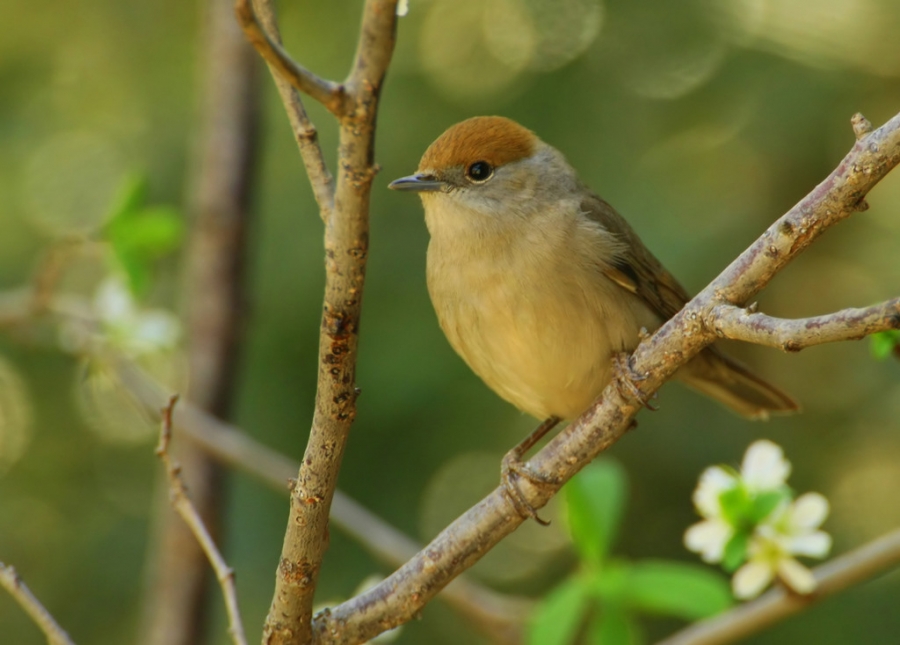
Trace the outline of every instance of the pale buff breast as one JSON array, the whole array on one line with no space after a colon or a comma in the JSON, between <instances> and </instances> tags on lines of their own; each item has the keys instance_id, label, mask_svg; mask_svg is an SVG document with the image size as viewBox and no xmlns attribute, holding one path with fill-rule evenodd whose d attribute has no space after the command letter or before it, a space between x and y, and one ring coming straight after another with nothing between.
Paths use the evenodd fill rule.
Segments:
<instances>
[{"instance_id":1,"label":"pale buff breast","mask_svg":"<svg viewBox=\"0 0 900 645\"><path fill-rule=\"evenodd\" d=\"M601 228L574 216L566 226L540 226L540 221L512 236L481 231L477 239L469 239L463 230L433 230L428 253L428 288L441 325L452 346L489 387L515 406L540 419L555 416L572 419L586 409L610 379L612 354L636 346L639 327L655 328L660 322L641 302L603 276L596 258Z\"/></svg>"}]
</instances>

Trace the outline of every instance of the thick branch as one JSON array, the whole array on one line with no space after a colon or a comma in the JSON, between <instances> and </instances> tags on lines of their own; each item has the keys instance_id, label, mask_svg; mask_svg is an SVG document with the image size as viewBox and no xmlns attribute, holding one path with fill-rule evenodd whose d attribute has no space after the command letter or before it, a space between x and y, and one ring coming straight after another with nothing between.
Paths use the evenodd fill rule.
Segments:
<instances>
[{"instance_id":1,"label":"thick branch","mask_svg":"<svg viewBox=\"0 0 900 645\"><path fill-rule=\"evenodd\" d=\"M270 63L269 68L286 111L316 200L323 220L327 221L334 207L334 180L327 166L319 143L317 130L309 119L298 91ZM281 43L274 10L273 0L254 0L255 12L260 22L273 41Z\"/></svg>"},{"instance_id":2,"label":"thick branch","mask_svg":"<svg viewBox=\"0 0 900 645\"><path fill-rule=\"evenodd\" d=\"M719 305L712 308L705 322L706 326L712 328L720 337L754 343L793 352L815 345L848 340L858 340L877 332L900 328L900 297L866 308L845 309L831 314L801 319L780 319L731 305Z\"/></svg>"},{"instance_id":3,"label":"thick branch","mask_svg":"<svg viewBox=\"0 0 900 645\"><path fill-rule=\"evenodd\" d=\"M58 624L53 617L34 595L21 579L13 567L0 562L0 586L4 587L19 604L46 636L49 645L75 645L68 635Z\"/></svg>"},{"instance_id":4,"label":"thick branch","mask_svg":"<svg viewBox=\"0 0 900 645\"><path fill-rule=\"evenodd\" d=\"M318 101L338 118L343 117L348 110L347 95L342 85L319 77L293 60L274 36L270 36L258 19L251 0L235 0L235 12L246 37L262 57L278 74L282 78L288 81L293 87Z\"/></svg>"},{"instance_id":5,"label":"thick branch","mask_svg":"<svg viewBox=\"0 0 900 645\"><path fill-rule=\"evenodd\" d=\"M229 632L235 645L247 645L237 600L233 571L227 564L216 546L199 513L190 500L181 475L181 467L170 458L169 450L172 428L172 416L174 407L178 399L177 395L173 395L162 412L162 417L159 443L156 449L156 454L163 463L169 484L170 500L173 507L187 525L202 549L215 572L224 596L229 623Z\"/></svg>"},{"instance_id":6,"label":"thick branch","mask_svg":"<svg viewBox=\"0 0 900 645\"><path fill-rule=\"evenodd\" d=\"M376 172L374 161L374 131L379 93L394 46L396 22L396 0L366 0L356 60L346 89L352 101L353 110L333 110L340 118L339 166L333 212L325 224L326 281L319 351L319 372L314 416L310 436L291 499L291 509L276 577L275 594L264 626L263 643L310 643L313 598L321 564L328 542L328 516L350 428L356 413L356 398L359 392L355 380L360 314L368 246L368 219L371 184Z\"/></svg>"},{"instance_id":7,"label":"thick branch","mask_svg":"<svg viewBox=\"0 0 900 645\"><path fill-rule=\"evenodd\" d=\"M759 632L780 621L803 610L818 601L864 581L900 564L900 530L896 530L814 569L817 584L814 594L803 596L790 593L781 588L773 589L758 599L710 619L696 623L662 641L657 645L720 645L733 642Z\"/></svg>"},{"instance_id":8,"label":"thick branch","mask_svg":"<svg viewBox=\"0 0 900 645\"><path fill-rule=\"evenodd\" d=\"M879 129L861 137L831 175L771 227L675 316L639 345L629 361L634 374L620 374L583 415L558 435L529 462L532 468L551 479L557 478L559 485L542 485L540 489L523 479L520 487L528 503L539 509L575 474L625 433L644 400L651 395L680 367L717 338L715 332L702 324L712 307L722 304L742 304L754 296L771 278L825 230L858 210L866 193L900 161L900 114ZM443 531L415 557L379 585L360 595L315 617L316 643L356 643L366 641L381 632L411 619L447 583L478 560L523 521L500 486Z\"/></svg>"}]
</instances>

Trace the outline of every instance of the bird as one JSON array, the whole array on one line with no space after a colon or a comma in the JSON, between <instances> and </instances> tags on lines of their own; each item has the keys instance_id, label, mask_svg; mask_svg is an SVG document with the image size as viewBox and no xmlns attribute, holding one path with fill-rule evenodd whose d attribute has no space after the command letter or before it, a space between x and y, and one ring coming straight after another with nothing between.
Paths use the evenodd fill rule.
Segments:
<instances>
[{"instance_id":1,"label":"bird","mask_svg":"<svg viewBox=\"0 0 900 645\"><path fill-rule=\"evenodd\" d=\"M565 419L574 419L588 408L614 376L616 357L634 350L644 333L657 329L691 300L687 291L642 242L635 231L613 207L588 188L562 153L517 122L501 116L478 116L451 126L426 149L414 174L390 182L390 189L419 193L430 238L427 253L427 286L440 326L452 347L491 390L519 409L543 421L536 433ZM793 397L759 377L713 345L705 349L677 372L675 378L746 418L763 420L771 413L788 413L800 409ZM503 467L516 462L536 440L520 444Z\"/></svg>"}]
</instances>

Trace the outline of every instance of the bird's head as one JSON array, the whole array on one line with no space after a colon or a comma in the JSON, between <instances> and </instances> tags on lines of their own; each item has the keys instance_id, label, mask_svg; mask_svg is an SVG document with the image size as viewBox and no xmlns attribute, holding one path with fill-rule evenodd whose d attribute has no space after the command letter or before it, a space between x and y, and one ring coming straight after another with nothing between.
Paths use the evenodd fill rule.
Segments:
<instances>
[{"instance_id":1,"label":"bird's head","mask_svg":"<svg viewBox=\"0 0 900 645\"><path fill-rule=\"evenodd\" d=\"M510 119L496 116L470 118L449 128L427 148L415 174L395 180L388 186L395 190L418 192L422 198L428 218L438 211L446 218L451 213L466 211L478 216L501 221L506 219L526 217L574 190L578 181L574 172L559 152L539 139L534 133Z\"/></svg>"}]
</instances>

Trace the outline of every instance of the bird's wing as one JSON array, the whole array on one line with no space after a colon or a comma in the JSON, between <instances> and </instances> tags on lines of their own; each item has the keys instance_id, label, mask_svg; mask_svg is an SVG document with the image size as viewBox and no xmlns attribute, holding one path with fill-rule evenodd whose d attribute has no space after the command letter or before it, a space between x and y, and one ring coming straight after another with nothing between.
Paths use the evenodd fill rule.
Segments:
<instances>
[{"instance_id":1,"label":"bird's wing","mask_svg":"<svg viewBox=\"0 0 900 645\"><path fill-rule=\"evenodd\" d=\"M604 271L606 276L621 287L635 294L647 303L663 320L667 320L676 314L691 297L676 279L644 245L640 239L623 217L617 213L613 207L596 195L592 195L581 202L581 208L585 215L597 223L623 243L621 252Z\"/></svg>"}]
</instances>

